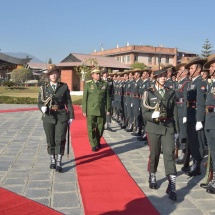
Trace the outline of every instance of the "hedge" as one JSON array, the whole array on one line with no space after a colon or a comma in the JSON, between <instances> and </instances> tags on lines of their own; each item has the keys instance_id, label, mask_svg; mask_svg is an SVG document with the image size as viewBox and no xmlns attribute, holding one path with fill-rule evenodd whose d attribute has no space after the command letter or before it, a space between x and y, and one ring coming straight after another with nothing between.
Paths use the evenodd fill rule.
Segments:
<instances>
[{"instance_id":1,"label":"hedge","mask_svg":"<svg viewBox=\"0 0 215 215\"><path fill-rule=\"evenodd\" d=\"M0 104L37 104L37 98L23 97L16 97L4 96L0 96ZM77 100L73 101L73 104L76 105L81 105L82 103L82 99Z\"/></svg>"}]
</instances>

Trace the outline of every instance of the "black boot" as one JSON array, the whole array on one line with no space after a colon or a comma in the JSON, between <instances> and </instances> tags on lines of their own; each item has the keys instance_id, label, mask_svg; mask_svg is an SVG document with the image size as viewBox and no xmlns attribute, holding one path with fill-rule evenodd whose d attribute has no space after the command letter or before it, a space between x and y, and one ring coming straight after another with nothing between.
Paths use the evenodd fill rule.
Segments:
<instances>
[{"instance_id":1,"label":"black boot","mask_svg":"<svg viewBox=\"0 0 215 215\"><path fill-rule=\"evenodd\" d=\"M185 156L183 152L182 152L180 156L175 160L176 164L180 165L184 164L184 162Z\"/></svg>"},{"instance_id":2,"label":"black boot","mask_svg":"<svg viewBox=\"0 0 215 215\"><path fill-rule=\"evenodd\" d=\"M190 153L191 152L187 151L184 156L185 156L184 159L184 164L182 168L181 169L182 171L186 173L189 172L191 167L189 166L190 158Z\"/></svg>"},{"instance_id":3,"label":"black boot","mask_svg":"<svg viewBox=\"0 0 215 215\"><path fill-rule=\"evenodd\" d=\"M133 128L133 127L131 123L128 124L128 129L127 127L126 132L132 132Z\"/></svg>"},{"instance_id":4,"label":"black boot","mask_svg":"<svg viewBox=\"0 0 215 215\"><path fill-rule=\"evenodd\" d=\"M57 155L56 164L56 172L62 172L62 165L61 167L62 155L60 154Z\"/></svg>"},{"instance_id":5,"label":"black boot","mask_svg":"<svg viewBox=\"0 0 215 215\"><path fill-rule=\"evenodd\" d=\"M190 169L190 171L186 173L191 177L193 177L201 174L200 166L200 162L199 162L195 160L194 159L193 164Z\"/></svg>"},{"instance_id":6,"label":"black boot","mask_svg":"<svg viewBox=\"0 0 215 215\"><path fill-rule=\"evenodd\" d=\"M208 187L206 191L207 192L211 194L215 194L215 172L213 172L213 179L209 182Z\"/></svg>"},{"instance_id":7,"label":"black boot","mask_svg":"<svg viewBox=\"0 0 215 215\"><path fill-rule=\"evenodd\" d=\"M177 197L177 195L175 191L176 183L176 175L168 175L169 184L168 185L166 192L169 196L170 199L174 201L176 201Z\"/></svg>"},{"instance_id":8,"label":"black boot","mask_svg":"<svg viewBox=\"0 0 215 215\"><path fill-rule=\"evenodd\" d=\"M141 136L141 131L139 127L137 127L136 131L132 133L131 134L131 135L136 136Z\"/></svg>"},{"instance_id":9,"label":"black boot","mask_svg":"<svg viewBox=\"0 0 215 215\"><path fill-rule=\"evenodd\" d=\"M50 159L51 161L50 165L50 169L56 169L56 166L55 155L50 155Z\"/></svg>"},{"instance_id":10,"label":"black boot","mask_svg":"<svg viewBox=\"0 0 215 215\"><path fill-rule=\"evenodd\" d=\"M157 189L157 185L155 173L150 173L149 178L149 188L153 189Z\"/></svg>"}]
</instances>

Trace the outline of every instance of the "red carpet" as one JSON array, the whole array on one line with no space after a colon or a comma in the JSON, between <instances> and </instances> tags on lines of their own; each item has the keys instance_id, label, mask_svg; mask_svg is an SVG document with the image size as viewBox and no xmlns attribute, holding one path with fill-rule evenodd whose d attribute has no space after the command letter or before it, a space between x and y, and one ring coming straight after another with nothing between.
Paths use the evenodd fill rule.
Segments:
<instances>
[{"instance_id":1,"label":"red carpet","mask_svg":"<svg viewBox=\"0 0 215 215\"><path fill-rule=\"evenodd\" d=\"M79 185L83 202L85 213L87 215L114 215L118 214L123 215L155 215L159 214L157 211L131 177L119 159L107 144L103 138L102 143L103 148L97 152L91 152L91 148L89 142L87 134L86 119L82 114L80 106L74 106L75 110L75 119L71 127L72 144L74 152Z\"/></svg>"},{"instance_id":2,"label":"red carpet","mask_svg":"<svg viewBox=\"0 0 215 215\"><path fill-rule=\"evenodd\" d=\"M0 110L0 113L14 112L27 111L39 110L37 109L39 108L18 108L16 109L10 109Z\"/></svg>"},{"instance_id":3,"label":"red carpet","mask_svg":"<svg viewBox=\"0 0 215 215\"><path fill-rule=\"evenodd\" d=\"M3 215L49 215L57 215L62 214L50 208L38 203L24 197L16 194L5 189L1 188L0 189L0 214Z\"/></svg>"}]
</instances>

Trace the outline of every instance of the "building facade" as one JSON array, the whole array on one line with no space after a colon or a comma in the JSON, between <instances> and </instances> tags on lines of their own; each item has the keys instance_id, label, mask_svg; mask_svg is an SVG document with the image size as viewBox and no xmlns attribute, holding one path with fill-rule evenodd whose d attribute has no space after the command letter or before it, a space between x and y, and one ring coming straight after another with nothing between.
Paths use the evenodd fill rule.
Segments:
<instances>
[{"instance_id":1,"label":"building facade","mask_svg":"<svg viewBox=\"0 0 215 215\"><path fill-rule=\"evenodd\" d=\"M132 45L127 44L126 46L122 47L117 46L116 48L111 49L92 52L91 54L95 56L100 56L113 57L118 61L127 65L131 65L136 62L144 63L145 65L150 67L154 65L158 65L159 63L160 62L164 64L171 64L175 66L178 62L179 63L183 56L184 57L189 57L196 56L196 54L187 52L181 51L176 48L171 48L163 47L162 45L157 47L152 46Z\"/></svg>"}]
</instances>

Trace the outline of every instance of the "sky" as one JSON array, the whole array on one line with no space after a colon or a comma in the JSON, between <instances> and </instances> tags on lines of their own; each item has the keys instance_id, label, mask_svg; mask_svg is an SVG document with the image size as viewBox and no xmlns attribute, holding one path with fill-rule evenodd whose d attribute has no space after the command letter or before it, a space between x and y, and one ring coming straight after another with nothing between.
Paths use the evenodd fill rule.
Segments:
<instances>
[{"instance_id":1,"label":"sky","mask_svg":"<svg viewBox=\"0 0 215 215\"><path fill-rule=\"evenodd\" d=\"M161 44L166 47L175 47L181 50L201 54L202 46L207 38L215 51L215 26L214 22L215 0L6 0L0 0L1 5L0 32L0 46L1 52L23 52L34 56L45 62L51 58L53 63L59 63L71 53L81 53L88 54L96 50L115 48L117 44L121 48L128 43L131 45L148 45L157 46Z\"/></svg>"}]
</instances>

